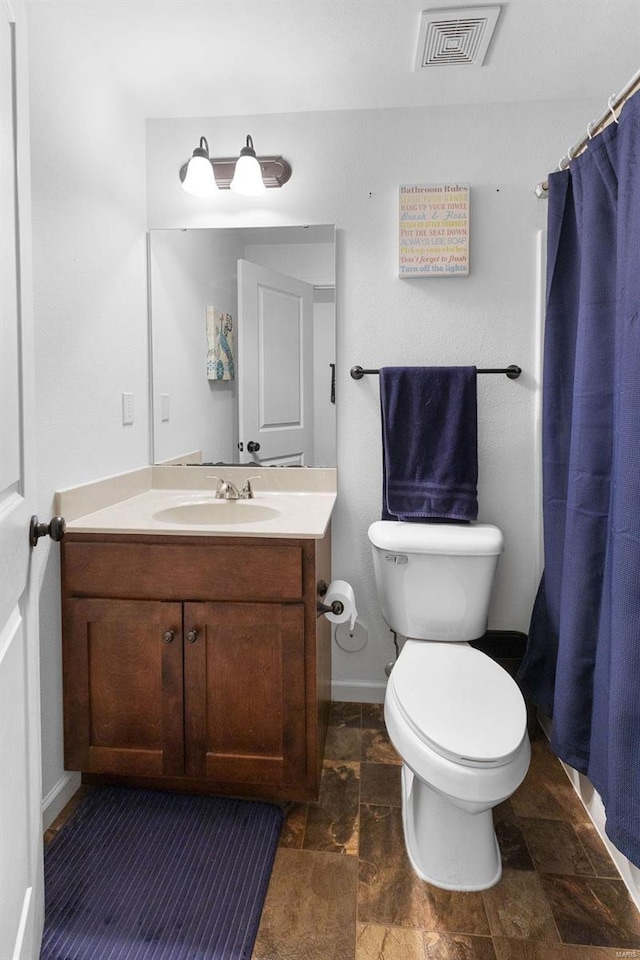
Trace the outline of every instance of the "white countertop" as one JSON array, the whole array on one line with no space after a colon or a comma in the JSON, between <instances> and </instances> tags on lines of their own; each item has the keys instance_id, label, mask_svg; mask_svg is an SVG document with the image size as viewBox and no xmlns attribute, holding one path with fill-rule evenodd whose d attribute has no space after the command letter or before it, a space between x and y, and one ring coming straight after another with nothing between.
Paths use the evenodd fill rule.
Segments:
<instances>
[{"instance_id":1,"label":"white countertop","mask_svg":"<svg viewBox=\"0 0 640 960\"><path fill-rule=\"evenodd\" d=\"M57 494L57 512L67 518L67 530L71 533L106 533L183 536L267 537L278 538L322 538L327 530L336 498L334 470L266 469L254 485L254 497L248 500L230 501L214 498L214 484L209 478L213 468L151 467L62 491ZM225 522L184 522L181 517L202 509L214 516L218 510ZM240 486L251 473L251 469L234 467L220 469L221 475ZM187 508L178 510L178 517L171 520L160 514L176 508ZM258 516L264 507L273 512L267 520Z\"/></svg>"}]
</instances>

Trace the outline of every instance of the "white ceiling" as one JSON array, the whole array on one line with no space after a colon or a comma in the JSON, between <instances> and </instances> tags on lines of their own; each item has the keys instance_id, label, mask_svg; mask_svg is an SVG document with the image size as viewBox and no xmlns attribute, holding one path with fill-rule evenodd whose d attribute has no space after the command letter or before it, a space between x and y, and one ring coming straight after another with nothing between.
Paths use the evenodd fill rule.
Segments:
<instances>
[{"instance_id":1,"label":"white ceiling","mask_svg":"<svg viewBox=\"0 0 640 960\"><path fill-rule=\"evenodd\" d=\"M52 43L60 33L68 45L94 69L103 69L124 86L144 117L188 117L431 105L599 97L605 103L640 68L640 0L502 0L502 10L484 67L444 66L413 71L421 10L483 5L493 0L28 0L29 15L52 24Z\"/></svg>"}]
</instances>

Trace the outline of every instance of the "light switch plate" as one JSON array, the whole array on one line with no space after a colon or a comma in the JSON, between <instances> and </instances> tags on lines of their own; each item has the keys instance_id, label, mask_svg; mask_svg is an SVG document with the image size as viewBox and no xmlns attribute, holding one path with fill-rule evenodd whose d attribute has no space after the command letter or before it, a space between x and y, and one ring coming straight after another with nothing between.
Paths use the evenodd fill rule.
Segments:
<instances>
[{"instance_id":1,"label":"light switch plate","mask_svg":"<svg viewBox=\"0 0 640 960\"><path fill-rule=\"evenodd\" d=\"M160 418L162 422L170 421L170 395L165 393L160 395L161 416Z\"/></svg>"},{"instance_id":2,"label":"light switch plate","mask_svg":"<svg viewBox=\"0 0 640 960\"><path fill-rule=\"evenodd\" d=\"M134 420L134 398L133 393L128 393L122 392L122 421L123 425L133 424Z\"/></svg>"}]
</instances>

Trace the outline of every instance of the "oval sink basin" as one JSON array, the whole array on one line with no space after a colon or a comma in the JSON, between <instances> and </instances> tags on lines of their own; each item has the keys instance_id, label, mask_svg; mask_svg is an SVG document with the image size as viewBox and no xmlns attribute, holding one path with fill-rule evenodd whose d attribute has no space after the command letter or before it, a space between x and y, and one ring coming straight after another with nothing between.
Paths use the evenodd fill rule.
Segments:
<instances>
[{"instance_id":1,"label":"oval sink basin","mask_svg":"<svg viewBox=\"0 0 640 960\"><path fill-rule=\"evenodd\" d=\"M270 507L246 501L238 501L216 500L184 503L158 511L153 515L155 520L168 523L201 525L240 524L269 521L281 516L280 511Z\"/></svg>"}]
</instances>

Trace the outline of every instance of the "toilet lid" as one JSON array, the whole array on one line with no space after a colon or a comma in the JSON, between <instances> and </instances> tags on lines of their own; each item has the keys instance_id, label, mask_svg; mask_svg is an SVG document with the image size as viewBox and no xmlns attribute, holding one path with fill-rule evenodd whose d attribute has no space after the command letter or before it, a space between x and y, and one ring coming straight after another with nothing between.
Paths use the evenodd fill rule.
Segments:
<instances>
[{"instance_id":1,"label":"toilet lid","mask_svg":"<svg viewBox=\"0 0 640 960\"><path fill-rule=\"evenodd\" d=\"M461 764L473 766L499 766L505 764L516 754L526 731L526 709L522 695L516 683L504 669L486 655L464 643L408 640L391 674L390 681L400 713L417 736L438 754Z\"/></svg>"}]
</instances>

